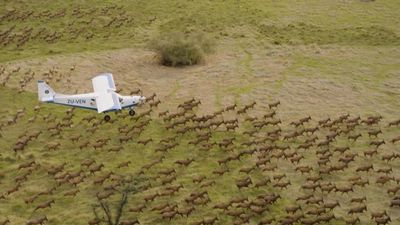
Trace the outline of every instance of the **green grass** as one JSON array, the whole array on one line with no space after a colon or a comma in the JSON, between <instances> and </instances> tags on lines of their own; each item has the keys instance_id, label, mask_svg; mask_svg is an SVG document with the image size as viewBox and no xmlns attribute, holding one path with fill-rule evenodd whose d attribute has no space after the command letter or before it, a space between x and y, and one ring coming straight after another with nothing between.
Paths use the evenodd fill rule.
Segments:
<instances>
[{"instance_id":1,"label":"green grass","mask_svg":"<svg viewBox=\"0 0 400 225\"><path fill-rule=\"evenodd\" d=\"M0 31L4 32L14 26L14 30L10 31L11 36L16 35L12 41L0 49L0 62L32 57L88 51L97 51L138 46L145 46L155 33L167 33L173 31L179 31L187 33L198 32L204 32L220 38L226 38L224 34L232 28L246 27L250 30L259 33L259 39L267 38L271 43L282 44L332 44L336 43L352 45L399 45L399 34L400 30L397 25L400 19L395 9L399 7L399 2L394 0L365 3L356 0L347 2L303 1L256 1L192 1L120 1L61 1L39 0L41 1L24 2L6 1L0 4L0 14L4 15L12 9L16 10L16 17L7 17L0 25ZM35 38L31 38L24 46L16 47L22 31L32 28L32 35L37 34L41 29L45 29L44 33ZM45 36L56 32L62 36L52 44L42 40ZM65 15L51 18L38 15L46 15L46 10L54 14L65 9ZM20 15L24 15L33 10L33 14L25 19L18 19ZM73 15L73 9L81 8L82 14ZM114 19L117 19L108 27L104 27ZM93 37L86 39L92 33Z\"/></svg>"},{"instance_id":2,"label":"green grass","mask_svg":"<svg viewBox=\"0 0 400 225\"><path fill-rule=\"evenodd\" d=\"M83 56L108 65L95 55L110 50L130 48L148 48L154 38L175 31L188 35L203 33L217 40L215 57L223 56L217 63L207 62L212 69L235 81L236 86L210 78L210 93L200 93L209 98L214 99L218 110L227 105L225 95L232 98L242 108L241 98L260 90L256 107L265 107L258 100L282 100L282 107L292 104L294 118L284 119L287 112L278 111L278 117L283 119L282 130L286 133L295 129L287 124L301 116L301 108L295 101L300 99L292 89L295 82L321 81L338 86L353 86L349 96L370 95L354 101L361 116L383 111L387 116L380 126L384 133L379 138L387 141L399 134L398 127L387 128L385 123L396 116L399 108L398 93L387 85L397 86L398 82L400 34L400 1L394 0L363 2L358 0L340 1L317 0L281 1L265 0L185 1L177 0L93 1L54 1L50 0L24 1L0 1L0 17L14 8L17 12L15 17L0 19L0 62L7 68L5 73L0 73L0 81L16 66L34 58L40 62L33 70L38 78L51 68L41 68L39 64L57 56L74 57L75 53L92 52ZM38 102L36 93L28 92L19 93L16 89L30 66L13 73L5 87L0 87L0 175L0 195L14 186L14 178L24 173L17 166L32 159L42 165L31 174L18 191L0 200L0 221L8 217L12 224L25 224L28 219L40 215L48 215L48 224L67 225L86 224L92 217L91 204L95 202L95 193L113 182L109 180L102 186L93 184L94 179L110 170L121 176L134 176L141 167L157 159L162 154L155 151L162 139L176 134L165 129L166 124L158 115L158 110L152 113L150 123L117 153L108 152L107 147L120 145L118 127L131 126L141 122L111 114L114 123L101 123L93 134L89 131L94 125L81 120L96 113L77 109L72 120L74 126L62 128L61 136L52 137L47 128L62 120L68 108L42 103L40 113L33 112ZM287 215L284 207L295 204L295 198L305 193L299 186L305 182L306 175L295 172L295 166L287 160L273 158L271 164L279 166L276 172L263 172L259 167L249 174L253 181L285 172L293 185L287 190L279 190L270 186L258 189L252 187L239 190L235 185L235 180L246 176L238 170L255 164L256 156L244 156L241 160L228 163L229 172L219 178L211 172L220 167L216 161L245 149L240 143L250 140L243 132L254 128L251 123L242 121L246 117L230 112L223 114L223 119L240 118L240 127L235 133L221 129L213 130L211 142L218 142L227 137L237 137L233 152L227 152L218 147L203 151L187 142L195 139L197 131L177 137L178 147L166 153L164 161L145 172L151 179L152 189L129 197L128 208L143 202L143 196L163 189L157 176L160 170L173 167L177 169L177 180L172 184L181 184L185 187L173 197L162 197L147 205L143 213L125 213L124 218L138 218L142 224L186 224L211 216L219 216L219 224L233 224L233 219L211 206L238 196L247 196L251 199L262 193L278 193L283 197L260 216L254 215L251 220L252 225L265 217L279 219ZM394 182L381 186L374 184L379 173L361 174L372 183L365 188L356 188L355 193L348 195L316 193L326 199L340 201L343 206L333 211L338 218L329 224L344 224L342 220L351 206L349 197L367 195L368 213L360 214L361 224L371 224L369 212L389 208L390 197L386 192L387 188L394 186ZM65 171L74 172L79 171L81 160L92 158L105 165L103 171L93 176L86 172L87 179L76 187L80 190L76 197L65 197L64 193L74 188L69 184L58 187L53 196L41 196L32 204L25 204L23 199L54 186L56 181L46 172L50 166L67 162ZM345 171L322 177L326 181L341 184L363 163L373 162L376 168L391 166L395 177L399 175L398 161L382 162L381 156L396 151L397 145L386 144L372 159L363 157L362 152L370 149L367 132L370 128L361 126L356 130L364 136L355 143L349 143L345 137L340 137L334 146L350 145L352 152L360 155ZM198 207L189 218L177 217L170 222L162 219L159 213L149 209L164 202L178 203L180 207L188 205L183 201L191 192L202 189L190 179L199 174L207 176L208 180L215 180L216 184L207 189L212 203ZM172 78L160 110L176 111L170 103L181 103L188 82ZM315 146L308 151L296 149L301 140L277 142L283 145L287 144L305 158L300 164L318 169ZM106 148L96 151L91 147L80 150L69 138L77 133L83 136L79 143L87 140L93 143L98 139L108 137L112 138ZM34 131L43 131L39 138L30 142L24 151L16 154L11 150L19 136ZM44 28L44 33L28 40L24 45L16 47L22 32L31 29L34 36ZM49 209L33 211L38 204L53 197L56 203ZM310 109L332 117L345 107L333 112L314 104ZM193 157L194 161L188 168L179 168L174 161ZM75 73L66 72L63 64L60 74L74 74L72 78L77 79L86 65L78 65ZM23 106L25 111L15 124L5 125ZM39 14L60 12L65 9L65 16L50 18ZM55 33L63 36L53 42L46 42L45 36ZM46 144L60 142L60 149L53 151L46 150ZM398 224L398 209L389 209L393 222ZM136 142L150 137L155 141L145 147ZM127 167L118 169L117 164L129 160L133 162ZM321 140L329 131L325 129L316 134ZM214 68L214 66L231 64L233 69ZM333 164L338 164L339 154L333 153ZM30 12L34 13L24 20L16 18ZM196 68L201 76L211 70L202 71L202 65ZM53 81L56 90L66 83ZM55 121L47 122L42 118L49 115ZM74 9L79 9L86 13L73 15ZM154 77L146 78L144 83L148 84L154 81ZM4 46L3 37L13 39ZM264 133L275 128L267 127L259 131ZM102 122L102 115L97 115L95 122ZM264 73L270 75L266 78L255 76ZM148 106L138 109L138 113L147 110ZM14 26L8 35L2 33ZM118 196L111 196L110 201L116 201ZM27 122L36 115L36 122ZM248 113L253 116L263 110ZM317 124L314 119L308 127ZM343 102L350 104L352 98ZM110 26L104 27L115 19ZM223 61L225 57L232 61Z\"/></svg>"},{"instance_id":3,"label":"green grass","mask_svg":"<svg viewBox=\"0 0 400 225\"><path fill-rule=\"evenodd\" d=\"M42 165L31 174L26 182L22 182L21 189L0 201L0 213L19 225L33 216L47 214L50 224L83 224L92 218L91 204L96 203L94 194L106 185L111 184L110 179L102 185L93 185L94 179L107 171L112 171L119 175L127 176L136 174L142 166L157 159L161 154L154 151L159 141L166 137L173 136L175 132L165 130L165 123L153 113L150 124L143 129L141 135L134 135L133 140L123 145L123 150L118 153L107 152L107 147L119 145L117 128L124 125L132 125L143 120L136 121L112 115L114 123L99 124L99 129L93 133L86 132L92 125L81 119L94 113L77 109L73 118L73 126L62 128L61 136L51 137L47 128L63 118L66 108L50 104L41 104L40 113L34 113L33 108L37 103L35 94L25 92L18 94L15 90L8 88L0 88L0 92L6 111L1 111L0 118L3 123L23 105L26 109L25 114L18 119L16 124L5 126L1 133L0 146L3 150L1 154L0 168L4 177L0 179L0 190L4 191L10 189L15 183L13 179L22 174L24 170L17 170L17 166L32 159ZM270 186L259 189L253 188L237 189L234 181L246 175L238 172L240 168L254 165L256 156L244 156L241 160L228 163L229 172L221 177L216 176L211 172L222 167L217 164L217 159L221 159L232 153L226 152L217 146L208 151L201 151L195 146L187 144L190 140L194 140L197 132L190 132L182 136L177 136L178 147L165 153L163 162L148 170L145 175L151 178L166 168L175 168L177 172L177 180L172 184L181 184L185 187L177 194L171 197L160 197L156 202L148 203L143 213L138 214L125 212L123 219L138 218L142 224L163 224L167 222L161 219L159 214L150 210L154 206L167 202L177 202L181 207L185 205L184 200L190 193L199 189L198 185L192 183L191 178L199 174L207 176L209 180L215 180L217 184L207 189L212 203L205 206L197 206L195 211L187 221L196 221L206 216L219 216L221 224L231 223L233 219L211 209L214 204L227 201L235 196L248 196L252 198L260 194L273 192L281 195L282 199L268 209L264 216L253 216L251 221L255 222L266 216L280 219L287 215L284 211L286 206L296 204L294 199L303 193L298 185L303 183L306 176L294 171L295 166L287 160L273 159L271 164L279 166L276 172L263 172L259 167L249 174L254 183L268 175L271 179L273 174L285 173L293 184L289 189L280 190ZM76 187L80 190L76 197L66 197L62 194L75 188L69 184L59 186L52 196L42 195L32 204L27 205L22 201L30 196L55 185L54 179L45 171L52 165L59 165L66 161L66 171L75 172L81 168L80 163L87 158L92 158L106 167L94 176L86 172L87 178ZM218 129L212 131L211 142L220 142L223 138L236 137L234 153L250 148L241 148L240 143L252 140L241 132L253 129L250 122L240 122L240 127L237 132L225 131ZM90 147L80 150L68 137L79 133L83 136L79 143L87 139L93 144L98 138L110 137L111 141L102 150L94 150ZM15 154L11 148L21 134L39 130L43 132L37 140L33 140L23 151ZM359 165L366 163L371 159L360 157L346 171L324 177L324 181L343 183L346 177L352 175L352 171ZM163 190L159 180L154 178L149 180L152 186L150 190L130 196L127 209L143 202L143 195ZM361 152L368 148L367 128L361 125L357 130L363 134L361 140L351 145L352 152ZM377 185L372 183L366 190L357 188L354 195L367 194L386 202L391 197L386 195L385 189L381 189L379 193L370 190ZM303 154L306 159L299 164L316 168L315 146L309 151L298 150L298 154ZM351 206L341 195L332 193L323 195L328 199L337 199L345 206L338 211L342 212ZM36 205L49 199L56 199L52 208L33 212ZM188 168L181 168L174 163L177 159L194 158L195 160ZM396 134L396 129L381 127L385 131L382 137L386 140ZM301 139L294 141L278 141L278 145L290 145L292 150L300 143ZM58 150L48 151L45 146L50 142L58 142L62 144ZM387 165L380 160L380 154L373 157L373 163L378 168ZM150 137L155 141L144 147L136 141ZM339 137L334 146L344 146L348 144L344 137ZM127 160L132 162L128 167L117 169L117 164ZM188 219L177 217L171 221L174 225L184 223ZM50 113L55 121L47 124L42 118ZM331 131L323 130L316 135L320 138ZM294 128L282 126L284 134ZM32 123L27 122L34 114L38 118ZM274 129L273 127L262 128L261 133ZM114 195L108 201L113 202L118 199L118 195ZM329 224L343 224L339 218ZM389 151L390 145L383 147L383 152ZM341 156L333 152L335 160ZM398 168L391 162L396 174ZM19 100L19 104L14 104L15 97ZM101 115L95 121L102 121ZM378 204L376 201L367 204ZM232 117L227 114L223 118ZM286 124L290 121L282 121Z\"/></svg>"},{"instance_id":4,"label":"green grass","mask_svg":"<svg viewBox=\"0 0 400 225\"><path fill-rule=\"evenodd\" d=\"M399 37L395 32L384 27L375 26L367 27L352 27L329 29L308 24L302 23L297 24L290 24L286 26L264 25L260 25L260 33L262 34L273 43L278 45L282 44L299 45L304 45L315 44L322 45L333 44L356 45L368 45L377 46L384 45L396 46L400 44Z\"/></svg>"}]
</instances>

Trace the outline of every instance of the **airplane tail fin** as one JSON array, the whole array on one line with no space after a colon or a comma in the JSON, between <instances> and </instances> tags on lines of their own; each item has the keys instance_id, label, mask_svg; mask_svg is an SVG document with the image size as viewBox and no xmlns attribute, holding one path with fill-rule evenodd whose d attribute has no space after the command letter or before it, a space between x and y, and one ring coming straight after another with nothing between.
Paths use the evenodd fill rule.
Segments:
<instances>
[{"instance_id":1,"label":"airplane tail fin","mask_svg":"<svg viewBox=\"0 0 400 225\"><path fill-rule=\"evenodd\" d=\"M53 101L54 99L54 95L56 94L53 89L49 86L48 86L46 82L42 80L39 80L38 83L38 96L40 101L45 102Z\"/></svg>"}]
</instances>

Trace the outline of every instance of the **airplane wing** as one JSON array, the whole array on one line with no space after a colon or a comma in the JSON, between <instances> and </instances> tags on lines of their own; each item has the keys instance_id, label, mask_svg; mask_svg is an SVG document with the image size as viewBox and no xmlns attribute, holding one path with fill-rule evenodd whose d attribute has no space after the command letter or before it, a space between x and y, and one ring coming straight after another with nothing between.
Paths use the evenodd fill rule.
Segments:
<instances>
[{"instance_id":1,"label":"airplane wing","mask_svg":"<svg viewBox=\"0 0 400 225\"><path fill-rule=\"evenodd\" d=\"M118 95L115 93L116 89L112 74L110 73L106 73L99 75L92 79L93 88L96 95L96 99L97 109L99 113L112 110L117 110L121 109L121 106L119 100Z\"/></svg>"},{"instance_id":2,"label":"airplane wing","mask_svg":"<svg viewBox=\"0 0 400 225\"><path fill-rule=\"evenodd\" d=\"M102 92L104 93L99 93L96 98L96 101L98 113L99 113L112 110L120 110L121 108L121 107L118 96L117 95L115 92L109 92L111 93Z\"/></svg>"},{"instance_id":3,"label":"airplane wing","mask_svg":"<svg viewBox=\"0 0 400 225\"><path fill-rule=\"evenodd\" d=\"M110 91L116 91L115 82L114 84L113 75L110 73L106 73L99 75L92 79L93 88L95 93L107 93Z\"/></svg>"}]
</instances>

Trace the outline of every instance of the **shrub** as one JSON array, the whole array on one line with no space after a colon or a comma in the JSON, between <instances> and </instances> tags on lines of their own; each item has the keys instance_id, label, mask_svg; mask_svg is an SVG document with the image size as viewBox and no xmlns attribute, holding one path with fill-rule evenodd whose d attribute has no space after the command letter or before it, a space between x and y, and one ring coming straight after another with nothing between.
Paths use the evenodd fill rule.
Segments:
<instances>
[{"instance_id":1,"label":"shrub","mask_svg":"<svg viewBox=\"0 0 400 225\"><path fill-rule=\"evenodd\" d=\"M167 34L161 35L154 39L151 44L158 54L162 65L171 66L179 66L194 65L199 63L203 61L206 53L210 53L212 50L214 45L213 41L209 38L204 35L204 34L186 35L180 32L174 32Z\"/></svg>"}]
</instances>

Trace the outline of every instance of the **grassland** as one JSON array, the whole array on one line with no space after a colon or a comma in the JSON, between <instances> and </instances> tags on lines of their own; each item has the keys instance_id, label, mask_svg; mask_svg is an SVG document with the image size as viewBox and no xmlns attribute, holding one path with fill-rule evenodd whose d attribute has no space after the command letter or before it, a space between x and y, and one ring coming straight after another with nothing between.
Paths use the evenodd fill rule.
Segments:
<instances>
[{"instance_id":1,"label":"grassland","mask_svg":"<svg viewBox=\"0 0 400 225\"><path fill-rule=\"evenodd\" d=\"M273 218L278 225L287 214L285 207L299 204L305 213L318 205L294 201L297 197L310 193L323 198L325 202L338 201L341 205L330 212L337 218L326 224L344 224L344 220L351 217L347 211L356 204L350 202L350 198L366 196L367 211L354 216L360 217L360 224L376 224L370 218L371 212L386 210L393 224L399 224L400 209L388 206L394 195L386 193L388 189L398 186L399 171L398 158L385 162L382 157L399 152L399 145L389 141L400 135L399 126L387 127L389 122L399 119L400 101L400 2L395 0L375 1L348 0L344 1L291 0L207 1L7 1L0 1L0 91L0 195L4 194L5 199L0 199L0 222L8 217L12 224L25 224L29 219L44 215L48 217L48 224L87 224L93 217L91 205L97 202L96 193L117 182L120 176L126 178L133 177L147 165L163 156L164 160L143 173L152 181L149 189L129 197L123 219L138 219L141 224L188 224L215 216L219 219L215 224L232 224L237 219L212 206L239 197L249 197L250 201L262 194L275 193L282 197L259 215L246 208L244 213L251 216L249 223L256 224L266 218ZM66 108L38 103L36 95L36 79L46 79L55 90L68 93L91 91L90 78L103 71L113 72L118 87L124 95L139 87L147 97L155 92L161 103L150 115L136 120L123 114L113 115L113 123L102 123L102 115L98 115L91 123L81 120L96 114L76 109L69 125L60 127L60 135L49 127L68 122ZM317 121L329 117L333 119L350 112L351 117L383 116L381 123L370 126L360 124L348 134L341 133L328 149L332 154L328 166L341 165L338 160L343 156L332 150L336 147L350 146L349 152L358 155L344 170L322 175L322 181L341 186L351 184L348 178L357 175L370 183L364 187L356 186L352 192L345 194L305 190L301 188L307 177L320 174L319 156L317 143L333 130L322 128L315 135L319 140L308 150L298 149L299 145L314 135L303 134L292 140L282 140L284 136L296 130L317 126ZM237 110L225 112L212 121L238 119L239 128L228 132L224 126L210 130L211 136L207 143L217 143L204 152L202 145L188 144L197 138L197 132L190 131L182 135L176 134L176 129L166 130L168 125L158 113L169 109L170 113L179 112L177 105L193 97L200 100L201 104L188 114L208 115L235 103L240 107L255 101L257 106L238 116ZM216 49L202 64L189 67L172 68L159 65L150 45L155 36L179 30L187 34L203 32L216 40ZM290 162L290 158L273 157L282 153L278 148L267 154L272 161L265 166L277 166L275 171L267 171L264 166L256 167L248 175L238 171L255 165L261 152L244 156L240 161L234 160L225 165L219 165L216 161L246 150L274 144L269 142L246 147L242 143L260 139L275 128L269 125L259 130L253 137L243 133L254 129L254 123L244 120L250 116L262 121L262 115L271 112L267 104L277 100L281 102L276 111L282 131L276 146L289 146L286 155L295 152L303 158L298 165ZM179 209L191 206L185 200L192 192L207 190L210 202L205 205L196 205L193 213L188 217L175 216L172 220L163 219L160 213L150 209L163 203L177 204ZM144 202L144 196L165 190L168 185L162 185L159 171L176 168L176 178L170 186L182 184L183 188L172 196L159 197L153 202L145 203L146 207L140 214L127 211ZM66 162L64 172L75 173L83 168L80 178L86 176L76 187L69 183L58 186L48 169ZM17 166L32 160L38 164L16 192L5 194L17 184L16 179L28 171ZM118 128L135 126L149 120L149 125L130 133L133 139L123 144L119 143L120 134ZM29 142L23 150L16 153L12 150L17 141L36 131L42 131L38 138ZM82 161L89 158L104 164L103 170L92 175L81 165ZM155 151L163 139L176 136L178 146L164 153ZM382 174L377 170L392 167L391 180L382 185L375 183ZM214 185L202 188L191 180L198 175L206 175L206 181L215 181ZM376 148L368 144L374 140L385 140L386 144L378 148L378 152L370 157L363 154ZM285 190L273 186L280 182L272 177L286 173L284 180L292 183ZM253 183L249 188L238 189L235 180L250 176ZM28 205L23 200L56 186L53 194L41 195ZM312 120L297 129L289 123L310 115ZM231 152L219 146L223 139L235 137ZM101 185L94 185L94 181L112 170L115 174ZM107 137L111 139L102 149L94 150L92 146L98 140ZM51 208L34 210L36 206L50 199L56 200ZM273 182L262 188L255 188L253 184L268 177ZM358 167L372 163L375 170L368 172L355 172ZM184 159L195 159L188 167L178 166L175 162ZM314 169L309 173L301 173L295 170L297 166L308 166ZM348 135L359 133L363 136L355 142L348 141ZM383 133L371 139L366 132L381 129ZM219 177L213 171L226 167L229 171ZM60 143L58 150L48 150L48 144ZM80 190L75 196L63 196L69 190ZM145 146L137 142L152 137L152 142ZM77 143L70 140L71 136L83 135ZM118 168L119 164L128 160L132 162L126 167ZM114 146L124 147L118 152L108 152ZM149 104L137 110L139 114L149 109ZM88 140L90 145L79 150L79 145ZM112 203L118 199L117 193L108 198ZM177 129L198 124L193 121ZM345 122L337 126L339 130L345 129ZM34 112L35 105L40 105L40 111Z\"/></svg>"}]
</instances>

